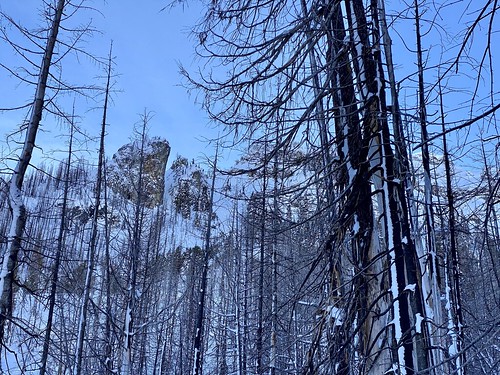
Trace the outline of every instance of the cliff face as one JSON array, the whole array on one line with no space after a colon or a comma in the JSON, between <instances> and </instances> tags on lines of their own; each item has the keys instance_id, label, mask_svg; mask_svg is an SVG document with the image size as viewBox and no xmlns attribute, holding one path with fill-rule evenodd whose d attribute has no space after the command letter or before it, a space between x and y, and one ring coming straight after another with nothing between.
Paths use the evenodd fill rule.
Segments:
<instances>
[{"instance_id":1,"label":"cliff face","mask_svg":"<svg viewBox=\"0 0 500 375\"><path fill-rule=\"evenodd\" d=\"M161 204L163 200L164 191L165 187L164 183L165 171L170 152L170 147L167 141L158 137L154 137L145 140L143 155L142 189L143 191L141 198L142 203L147 207L152 208ZM141 157L141 146L140 142L136 141L121 147L113 157L108 166L108 185L114 192L120 194L132 202L136 202L138 197L138 188Z\"/></svg>"}]
</instances>

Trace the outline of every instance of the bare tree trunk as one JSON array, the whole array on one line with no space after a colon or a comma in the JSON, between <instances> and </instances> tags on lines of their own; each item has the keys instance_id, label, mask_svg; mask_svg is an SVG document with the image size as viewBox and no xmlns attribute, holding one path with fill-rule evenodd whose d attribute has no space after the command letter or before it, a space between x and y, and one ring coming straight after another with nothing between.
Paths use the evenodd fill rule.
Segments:
<instances>
[{"instance_id":1,"label":"bare tree trunk","mask_svg":"<svg viewBox=\"0 0 500 375\"><path fill-rule=\"evenodd\" d=\"M231 308L229 300L230 281L227 275L232 273L232 265L228 265L228 272L221 272L217 275L220 279L219 286L219 295L221 300L221 312L217 319L217 326L215 335L217 344L216 357L215 361L217 364L216 370L219 375L228 375L228 349L227 345L229 340L228 333L228 327L229 323L228 318L231 314ZM228 251L228 256L227 261L232 262L233 261L232 254L232 244L228 244L231 252Z\"/></svg>"},{"instance_id":2,"label":"bare tree trunk","mask_svg":"<svg viewBox=\"0 0 500 375\"><path fill-rule=\"evenodd\" d=\"M211 234L213 211L213 204L218 154L218 146L217 146L213 165L211 187L208 205L208 215L203 256L203 266L201 279L200 292L196 321L194 347L194 359L193 368L191 374L194 375L203 375L203 350L204 330L205 308L209 265L211 249Z\"/></svg>"},{"instance_id":3,"label":"bare tree trunk","mask_svg":"<svg viewBox=\"0 0 500 375\"><path fill-rule=\"evenodd\" d=\"M344 331L355 322L362 327L363 336L359 336L359 348L362 361L358 370L364 373L378 374L390 370L410 374L428 367L426 348L427 333L422 331L421 324L424 316L421 291L421 276L416 251L410 235L405 194L403 186L397 177L397 171L386 115L385 90L381 55L377 1L372 0L370 4L371 27L368 31L364 2L360 0L345 1L345 13L351 45L350 61L342 43L335 42L345 40L346 30L340 8L334 9L336 25L332 29L338 32L331 45L336 57L336 82L332 85L339 88L336 97L339 114L336 126L339 143L338 150L342 165L346 166L344 185L347 189L346 200L340 215L341 221L348 221L352 229L351 240L355 276L352 281L355 299L344 311ZM349 360L342 356L337 359L340 366L345 361L344 372L348 373ZM373 195L378 203L378 217L376 217L371 204ZM358 112L355 105L354 86L361 101ZM358 78L356 86L350 71ZM376 311L383 311L384 318Z\"/></svg>"},{"instance_id":4,"label":"bare tree trunk","mask_svg":"<svg viewBox=\"0 0 500 375\"><path fill-rule=\"evenodd\" d=\"M370 157L374 166L378 164L377 170L373 173L378 180L382 190L378 193L383 204L380 208L384 217L385 242L384 246L388 254L390 287L392 310L392 336L393 364L402 373L411 374L428 368L429 364L427 351L429 339L427 331L422 323L425 317L423 305L421 273L415 246L411 237L404 186L398 178L389 129L386 116L380 116L380 113L387 113L383 70L380 46L379 22L377 0L372 0L370 5L373 28L372 33L373 46L369 42L366 20L363 12L362 1L356 1L353 8L357 25L364 25L363 30L358 29L357 37L361 43L361 51L360 62L365 70L359 72L367 78L364 101L367 108L364 115L365 131L372 131L371 142L374 152Z\"/></svg>"},{"instance_id":5,"label":"bare tree trunk","mask_svg":"<svg viewBox=\"0 0 500 375\"><path fill-rule=\"evenodd\" d=\"M332 329L335 342L330 355L333 361L332 366L337 367L339 374L347 374L356 370L351 359L354 355L352 348L362 360L359 369L371 367L370 360L378 352L378 360L383 362L384 353L379 352L380 348L372 343L372 336L382 328L375 325L380 321L372 318L367 307L377 299L373 286L366 278L368 273L377 274L369 271L370 259L377 259L378 250L371 239L373 228L373 209L371 197L368 156L369 142L360 125L360 116L355 91L354 74L359 72L353 71L358 65L356 60L351 60L348 52L345 48L343 41L353 37L347 31L340 4L334 4L329 11L331 15L330 28L333 32L328 39L328 64L331 71L331 83L335 113L335 128L337 136L337 153L341 164L337 184L344 197L339 203L338 224L342 229L327 241L326 249L330 254L330 300L328 305L332 306L329 314L334 316ZM356 349L349 337L357 320L364 333L358 341ZM341 248L345 238L349 238L350 253L342 254ZM352 296L344 295L347 283L352 283ZM348 28L353 27L352 19Z\"/></svg>"},{"instance_id":6,"label":"bare tree trunk","mask_svg":"<svg viewBox=\"0 0 500 375\"><path fill-rule=\"evenodd\" d=\"M243 330L243 321L242 312L244 301L241 290L245 285L243 281L245 276L245 269L242 261L243 259L242 249L240 244L241 238L239 220L239 204L236 200L234 204L233 213L233 223L235 248L236 250L234 254L235 274L235 292L236 300L235 309L236 331L236 345L235 343L237 354L237 375L244 375L244 371L243 358L245 354L244 351L244 344L245 340Z\"/></svg>"},{"instance_id":7,"label":"bare tree trunk","mask_svg":"<svg viewBox=\"0 0 500 375\"><path fill-rule=\"evenodd\" d=\"M113 374L113 360L111 331L112 325L111 287L111 274L110 241L110 230L109 221L107 188L106 175L106 168L103 168L104 196L104 207L105 245L105 257L104 261L106 269L104 278L106 298L105 310L106 312L105 321L104 344L104 365L106 374L109 375ZM111 75L112 71L112 44L111 42L108 60L108 69L104 109L107 110L109 96ZM101 126L105 127L105 121ZM102 129L101 134L102 137L102 132L106 129ZM104 120L107 117L104 114Z\"/></svg>"},{"instance_id":8,"label":"bare tree trunk","mask_svg":"<svg viewBox=\"0 0 500 375\"><path fill-rule=\"evenodd\" d=\"M7 321L12 317L13 295L13 285L14 275L17 264L18 254L21 248L22 238L26 222L26 209L22 197L22 190L24 178L31 159L44 107L45 93L55 46L62 16L65 5L65 0L59 0L54 11L51 27L40 68L34 101L32 106L30 119L26 131L26 135L22 150L12 176L9 186L9 203L12 214L12 221L8 236L9 247L3 256L0 274L0 346L5 344L5 328Z\"/></svg>"},{"instance_id":9,"label":"bare tree trunk","mask_svg":"<svg viewBox=\"0 0 500 375\"><path fill-rule=\"evenodd\" d=\"M143 208L144 194L144 159L147 125L149 120L147 112L142 117L142 127L140 131L140 147L139 164L136 189L137 196L134 205L134 221L132 227L132 240L130 246L129 278L127 288L127 305L125 315L121 374L126 375L130 375L134 374L133 362L133 340L136 333L135 328L136 324L135 319L138 313L137 292L137 276L139 264L139 258L141 250L141 243L143 216L144 206Z\"/></svg>"},{"instance_id":10,"label":"bare tree trunk","mask_svg":"<svg viewBox=\"0 0 500 375\"><path fill-rule=\"evenodd\" d=\"M277 327L278 329L278 221L279 213L278 196L279 192L278 185L278 176L279 172L278 167L280 153L278 152L274 155L273 168L273 202L272 225L272 248L271 261L272 265L271 284L271 339L270 337L271 347L270 354L269 375L275 375L277 370L278 346ZM276 143L279 144L280 140L280 127L277 125L276 132ZM331 176L328 176L329 180L331 181Z\"/></svg>"},{"instance_id":11,"label":"bare tree trunk","mask_svg":"<svg viewBox=\"0 0 500 375\"><path fill-rule=\"evenodd\" d=\"M437 254L433 203L430 164L430 159L428 138L424 80L424 64L422 56L422 41L420 23L419 4L418 0L414 1L417 55L419 120L421 129L422 151L422 161L424 174L425 216L425 220L427 236L427 246L425 257L422 261L421 267L425 269L425 273L422 277L422 289L425 307L426 307L426 317L433 320L433 325L425 323L431 331L436 327L440 327L443 323L441 308L441 299L440 286L438 280L438 263ZM442 361L440 350L433 349L437 347L433 335L429 335L431 365L438 366ZM439 332L435 337L440 337Z\"/></svg>"},{"instance_id":12,"label":"bare tree trunk","mask_svg":"<svg viewBox=\"0 0 500 375\"><path fill-rule=\"evenodd\" d=\"M250 255L253 250L254 239L249 237L248 232L245 239L245 246L243 266L242 285L243 289L242 314L242 331L241 350L242 354L241 359L241 375L247 375L248 367L249 332L249 293L251 273L250 264Z\"/></svg>"},{"instance_id":13,"label":"bare tree trunk","mask_svg":"<svg viewBox=\"0 0 500 375\"><path fill-rule=\"evenodd\" d=\"M455 357L455 370L458 375L466 375L466 362L465 339L464 331L465 323L462 307L460 280L460 265L457 247L457 238L454 197L452 185L451 164L449 155L445 129L445 117L441 86L439 81L440 106L442 126L443 154L445 166L447 193L448 218L449 232L449 251L451 259L451 265L447 255L446 270L447 294L451 299L449 313L451 320L448 326L450 328L449 334L452 344L449 348L448 353L451 357ZM451 293L450 297L448 292L448 286ZM451 269L451 274L447 271Z\"/></svg>"},{"instance_id":14,"label":"bare tree trunk","mask_svg":"<svg viewBox=\"0 0 500 375\"><path fill-rule=\"evenodd\" d=\"M110 49L107 80L100 136L100 142L98 160L97 179L96 179L94 208L92 220L92 229L89 247L87 254L86 267L86 275L83 294L81 304L80 316L78 324L78 328L77 345L75 353L76 365L76 375L80 375L82 371L83 350L86 331L88 307L90 300L90 294L92 286L92 281L95 264L95 256L98 243L98 222L101 199L101 193L103 184L106 125L111 73L111 49Z\"/></svg>"},{"instance_id":15,"label":"bare tree trunk","mask_svg":"<svg viewBox=\"0 0 500 375\"><path fill-rule=\"evenodd\" d=\"M68 199L70 180L70 173L72 157L72 151L74 132L74 125L71 121L71 130L68 151L68 158L66 163L66 167L64 175L64 182L63 197L61 211L61 218L57 242L56 254L54 256L54 262L50 285L49 302L49 307L42 351L40 370L39 374L44 375L46 371L51 337L54 312L56 297L58 279L62 252L64 247L64 242L66 227L66 220Z\"/></svg>"},{"instance_id":16,"label":"bare tree trunk","mask_svg":"<svg viewBox=\"0 0 500 375\"><path fill-rule=\"evenodd\" d=\"M112 267L110 253L110 235L109 212L106 176L106 171L104 168L104 204L103 206L105 214L105 253L104 262L106 269L105 268L104 282L105 284L104 289L106 294L105 299L105 318L104 341L104 360L105 374L110 375L114 374L113 363L112 332L112 310L111 295Z\"/></svg>"},{"instance_id":17,"label":"bare tree trunk","mask_svg":"<svg viewBox=\"0 0 500 375\"><path fill-rule=\"evenodd\" d=\"M267 188L268 179L267 174L267 169L265 165L263 168L262 185L260 228L259 266L258 282L257 317L257 323L256 340L255 344L256 348L256 359L257 369L256 373L260 375L264 374L264 354L263 350L264 332L264 273L265 269L264 265L266 244L265 246L267 210L266 208ZM264 146L265 147L264 156L264 160L267 160L267 141Z\"/></svg>"}]
</instances>

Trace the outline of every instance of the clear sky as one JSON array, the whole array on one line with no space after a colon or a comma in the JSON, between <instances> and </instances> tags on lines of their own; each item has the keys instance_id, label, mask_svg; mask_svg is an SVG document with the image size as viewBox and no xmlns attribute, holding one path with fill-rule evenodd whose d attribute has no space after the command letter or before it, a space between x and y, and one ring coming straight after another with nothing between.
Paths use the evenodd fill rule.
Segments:
<instances>
[{"instance_id":1,"label":"clear sky","mask_svg":"<svg viewBox=\"0 0 500 375\"><path fill-rule=\"evenodd\" d=\"M102 57L107 56L111 39L114 44L113 50L115 79L113 102L108 112L109 134L107 140L107 153L110 157L119 147L129 141L135 125L146 108L154 114L150 124L150 134L166 137L172 148L170 161L178 154L195 159L214 154L214 145L209 145L202 139L215 137L217 133L196 101L196 93L190 96L185 88L181 87L182 78L178 72L178 62L193 71L206 62L197 60L194 53L195 39L188 33L203 14L199 0L188 1L169 10L159 11L173 0L151 0L140 2L136 0L86 0L85 4L94 7L97 11L82 11L70 25L86 23L91 19L98 32L87 38L79 46L92 54ZM451 4L439 9L425 9L421 20L424 33L424 59L429 68L425 72L425 79L430 84L436 81L438 63L453 61L463 41L465 28L477 15L477 9L469 9L470 3ZM407 6L398 1L387 1L388 22L396 27L391 31L397 80L401 80L400 102L407 108L415 107L416 97L413 11L402 11ZM481 71L482 79L477 79L477 63L463 60L459 74L452 70L445 82L449 92L446 96L447 121L462 121L477 114L470 107L472 103L481 109L490 107L490 91L499 92L491 83L487 68ZM95 78L105 73L103 69L81 54L77 60L74 56L66 57L62 65L62 77L72 83L104 85L104 80ZM28 103L34 96L34 87L21 83L0 67L0 108L16 107ZM41 24L40 11L43 0L0 0L0 9L31 29ZM27 111L21 110L14 112L0 112L0 155L5 158L15 146L12 138L6 143L6 135L12 133L22 123ZM79 124L89 135L98 136L102 111L91 109L102 105L102 101L92 102L79 98L75 110L80 117ZM46 151L61 147L64 141L56 136L68 133L67 128L59 126L53 117L46 116L37 143ZM487 18L473 35L474 46L467 53L479 60L486 48ZM0 63L12 69L25 65L5 42L0 41ZM480 124L460 132L457 143L473 141ZM73 97L58 96L66 111L70 111ZM428 109L429 119L436 121L439 115L438 107L430 105ZM98 145L94 143L80 146L95 155ZM496 58L499 53L499 43L492 41L490 50ZM428 128L431 134L440 132L439 121ZM18 33L7 26L6 33L15 38ZM435 90L427 100L437 103ZM477 90L475 101L471 100L473 90ZM490 127L490 132L496 135L496 128ZM34 61L38 62L41 56L34 56Z\"/></svg>"},{"instance_id":2,"label":"clear sky","mask_svg":"<svg viewBox=\"0 0 500 375\"><path fill-rule=\"evenodd\" d=\"M80 44L87 52L103 57L107 56L111 39L113 47L115 81L111 107L108 112L107 155L111 156L120 146L128 142L132 134L134 125L140 121L140 115L146 110L151 112L150 134L165 137L172 147L170 161L178 154L195 159L204 154L212 155L213 149L202 139L216 135L204 113L196 102L195 95L190 96L185 88L181 87L182 79L179 73L178 62L192 69L197 69L194 51L194 39L189 35L189 31L202 15L197 1L185 6L179 5L172 9L160 11L170 0L158 0L139 2L135 0L93 0L85 3L98 11L82 11L80 16L72 21L71 25L87 23L91 18L93 26L99 31ZM104 71L87 57L80 55L77 59L69 56L62 64L62 77L71 82L104 85L104 80L97 77L104 75ZM30 29L42 24L39 11L42 7L42 0L1 0L0 5L1 10ZM25 104L33 98L35 87L22 84L5 70L0 70L0 87L4 87L0 100L0 108L6 108ZM89 135L98 136L102 112L94 107L102 105L102 101L97 103L79 98L74 111L80 116L79 124ZM0 145L3 157L8 149L13 147L13 143L7 144L6 135L14 131L26 116L27 110L0 113ZM60 147L62 141L57 135L68 132L51 117L45 117L38 143L45 151ZM24 64L3 42L0 46L0 62L12 69ZM67 112L71 108L72 98L60 96L59 100ZM97 144L81 145L95 155ZM7 33L17 39L15 30L7 27Z\"/></svg>"}]
</instances>

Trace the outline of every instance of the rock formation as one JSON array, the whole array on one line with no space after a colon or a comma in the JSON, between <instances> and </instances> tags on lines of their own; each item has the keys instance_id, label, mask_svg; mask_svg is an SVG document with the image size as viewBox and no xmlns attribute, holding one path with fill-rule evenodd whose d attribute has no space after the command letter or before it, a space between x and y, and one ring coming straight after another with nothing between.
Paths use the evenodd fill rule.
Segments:
<instances>
[{"instance_id":1,"label":"rock formation","mask_svg":"<svg viewBox=\"0 0 500 375\"><path fill-rule=\"evenodd\" d=\"M164 182L166 166L170 152L170 147L167 141L157 137L146 138L142 154L143 165L142 178L142 190L141 203L147 207L152 208L159 205L163 202L163 198L165 186ZM116 193L121 195L132 202L136 202L138 197L139 175L141 160L141 141L135 141L121 147L113 156L112 161L108 164L107 175L108 186Z\"/></svg>"}]
</instances>

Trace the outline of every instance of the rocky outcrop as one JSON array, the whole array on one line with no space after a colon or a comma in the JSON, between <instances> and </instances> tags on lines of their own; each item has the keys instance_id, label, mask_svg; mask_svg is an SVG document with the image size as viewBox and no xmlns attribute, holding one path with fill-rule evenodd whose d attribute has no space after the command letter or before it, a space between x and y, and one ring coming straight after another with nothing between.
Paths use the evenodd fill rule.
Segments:
<instances>
[{"instance_id":1,"label":"rocky outcrop","mask_svg":"<svg viewBox=\"0 0 500 375\"><path fill-rule=\"evenodd\" d=\"M145 139L142 156L143 163L141 203L150 208L160 205L163 201L165 185L164 183L165 171L170 151L170 147L167 141L157 137ZM113 156L112 161L108 164L107 175L108 186L116 193L121 195L132 202L137 202L138 196L139 176L141 160L141 145L140 141L135 141L121 147Z\"/></svg>"},{"instance_id":2,"label":"rocky outcrop","mask_svg":"<svg viewBox=\"0 0 500 375\"><path fill-rule=\"evenodd\" d=\"M181 214L184 219L192 218L192 214L195 213L194 218L195 222L199 221L199 213L206 213L209 209L209 203L208 184L206 176L203 170L193 162L189 163L187 159L179 156L172 164L171 168L172 172L172 179L173 183L169 192L171 196L173 205L177 213Z\"/></svg>"}]
</instances>

